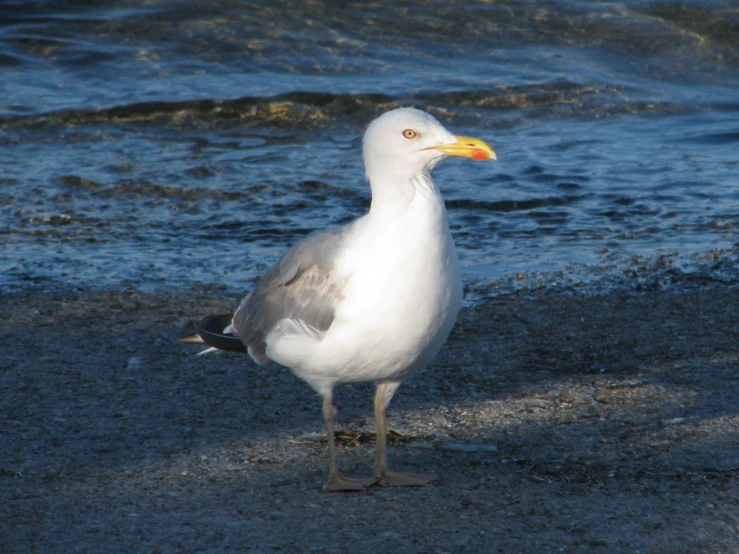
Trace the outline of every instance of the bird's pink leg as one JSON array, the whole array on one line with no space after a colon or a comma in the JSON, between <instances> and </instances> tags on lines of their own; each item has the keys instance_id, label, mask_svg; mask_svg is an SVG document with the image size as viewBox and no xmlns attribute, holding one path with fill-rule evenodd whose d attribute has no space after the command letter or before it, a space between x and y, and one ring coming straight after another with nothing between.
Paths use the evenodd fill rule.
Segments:
<instances>
[{"instance_id":1,"label":"bird's pink leg","mask_svg":"<svg viewBox=\"0 0 739 554\"><path fill-rule=\"evenodd\" d=\"M386 413L387 407L394 393L401 383L393 382L380 382L377 387L374 402L374 406L376 422L377 443L376 448L376 461L374 465L375 476L380 479L380 484L388 486L424 486L438 478L433 474L408 474L395 472L389 469L387 459L387 440Z\"/></svg>"},{"instance_id":2,"label":"bird's pink leg","mask_svg":"<svg viewBox=\"0 0 739 554\"><path fill-rule=\"evenodd\" d=\"M326 491L361 491L378 481L376 477L368 478L354 479L345 477L341 475L337 468L335 456L335 422L337 410L333 404L331 396L324 396L323 405L323 413L326 425L329 455L329 475L328 480L322 488Z\"/></svg>"}]
</instances>

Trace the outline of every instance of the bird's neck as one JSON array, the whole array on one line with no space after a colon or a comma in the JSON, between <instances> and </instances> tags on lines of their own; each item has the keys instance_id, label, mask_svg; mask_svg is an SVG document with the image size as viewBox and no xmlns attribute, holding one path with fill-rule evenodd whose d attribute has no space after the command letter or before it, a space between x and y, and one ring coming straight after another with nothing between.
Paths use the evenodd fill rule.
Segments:
<instances>
[{"instance_id":1,"label":"bird's neck","mask_svg":"<svg viewBox=\"0 0 739 554\"><path fill-rule=\"evenodd\" d=\"M406 176L398 175L373 178L370 182L372 193L370 216L381 216L385 217L391 214L396 215L407 212L416 203L428 204L432 211L439 207L444 208L443 200L438 190L427 172L414 176Z\"/></svg>"}]
</instances>

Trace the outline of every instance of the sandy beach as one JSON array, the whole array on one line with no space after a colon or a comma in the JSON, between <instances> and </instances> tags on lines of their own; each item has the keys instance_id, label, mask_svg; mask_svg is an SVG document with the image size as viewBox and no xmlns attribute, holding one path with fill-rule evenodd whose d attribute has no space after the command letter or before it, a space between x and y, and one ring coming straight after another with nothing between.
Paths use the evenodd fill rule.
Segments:
<instances>
[{"instance_id":1,"label":"sandy beach","mask_svg":"<svg viewBox=\"0 0 739 554\"><path fill-rule=\"evenodd\" d=\"M734 553L739 551L739 344L738 291L726 285L587 296L576 292L524 291L491 299L464 310L447 345L432 366L406 383L395 397L388 418L394 437L389 461L397 470L438 472L439 482L419 489L373 487L362 493L322 493L327 463L319 398L290 372L277 366L257 367L244 355L194 356L198 349L180 344L177 339L207 313L232 310L239 299L210 290L154 294L115 291L8 294L0 298L0 327L3 337L0 462L0 552L314 552L689 553ZM349 475L368 474L373 460L372 384L339 388L340 466Z\"/></svg>"}]
</instances>

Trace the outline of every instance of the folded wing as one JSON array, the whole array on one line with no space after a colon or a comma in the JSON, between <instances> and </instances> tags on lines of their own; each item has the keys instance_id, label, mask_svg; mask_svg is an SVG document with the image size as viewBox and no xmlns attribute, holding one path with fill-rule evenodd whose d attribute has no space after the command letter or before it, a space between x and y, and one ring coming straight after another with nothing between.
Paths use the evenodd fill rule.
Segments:
<instances>
[{"instance_id":1,"label":"folded wing","mask_svg":"<svg viewBox=\"0 0 739 554\"><path fill-rule=\"evenodd\" d=\"M267 354L268 346L283 341L283 346L298 350L307 348L311 341L320 341L333 322L336 307L342 298L342 284L334 272L336 259L343 247L345 237L350 231L350 227L337 227L312 236L292 247L265 275L259 284L243 301L233 317L232 327L246 346L249 353L258 363L265 364L273 361Z\"/></svg>"}]
</instances>

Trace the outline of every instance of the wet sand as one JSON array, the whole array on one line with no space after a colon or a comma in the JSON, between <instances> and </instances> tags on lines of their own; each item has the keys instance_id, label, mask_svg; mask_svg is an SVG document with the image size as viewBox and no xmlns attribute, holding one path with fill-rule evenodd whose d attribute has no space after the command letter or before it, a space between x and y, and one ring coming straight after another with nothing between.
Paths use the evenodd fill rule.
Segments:
<instances>
[{"instance_id":1,"label":"wet sand","mask_svg":"<svg viewBox=\"0 0 739 554\"><path fill-rule=\"evenodd\" d=\"M402 387L390 407L389 426L396 434L390 460L396 470L438 472L440 481L422 490L374 487L362 493L323 493L326 457L319 399L305 384L281 367L258 368L241 354L194 357L195 350L176 341L205 313L232 310L238 300L213 291L153 294L123 292L11 294L0 297L0 330L3 338L0 459L0 552L478 552L533 553L556 552L731 553L739 551L739 290L720 285L700 289L589 296L538 291L501 296L464 310L447 346L431 366ZM373 460L371 403L372 385L342 387L336 394L344 447L339 448L339 466L350 475L367 474Z\"/></svg>"}]
</instances>

